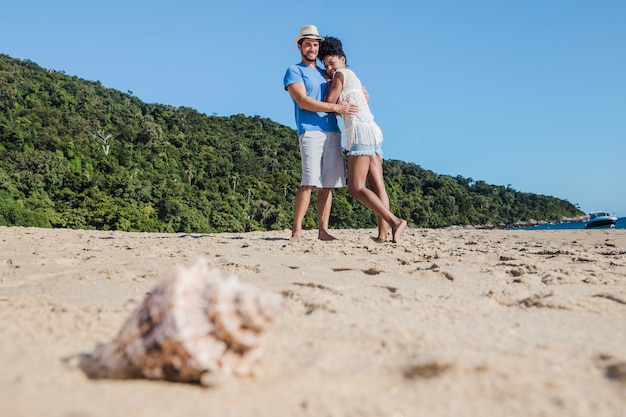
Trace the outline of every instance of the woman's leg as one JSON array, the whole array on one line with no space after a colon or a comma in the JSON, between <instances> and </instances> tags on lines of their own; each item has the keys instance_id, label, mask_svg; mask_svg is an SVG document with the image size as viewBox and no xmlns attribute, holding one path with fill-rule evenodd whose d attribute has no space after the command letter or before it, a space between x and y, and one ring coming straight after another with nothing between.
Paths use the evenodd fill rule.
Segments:
<instances>
[{"instance_id":1,"label":"woman's leg","mask_svg":"<svg viewBox=\"0 0 626 417\"><path fill-rule=\"evenodd\" d=\"M383 178L382 158L377 154L376 154L370 158L369 171L367 177L367 185L379 198L384 206L389 209L390 205ZM377 215L378 235L377 242L381 243L387 241L388 231L388 224L381 216Z\"/></svg>"},{"instance_id":2,"label":"woman's leg","mask_svg":"<svg viewBox=\"0 0 626 417\"><path fill-rule=\"evenodd\" d=\"M360 155L350 155L348 158L348 190L349 194L376 213L382 220L386 222L392 227L393 241L397 242L400 234L406 226L406 221L395 216L376 193L366 187L366 183L370 168L370 160L378 156ZM380 190L380 184L378 186Z\"/></svg>"}]
</instances>

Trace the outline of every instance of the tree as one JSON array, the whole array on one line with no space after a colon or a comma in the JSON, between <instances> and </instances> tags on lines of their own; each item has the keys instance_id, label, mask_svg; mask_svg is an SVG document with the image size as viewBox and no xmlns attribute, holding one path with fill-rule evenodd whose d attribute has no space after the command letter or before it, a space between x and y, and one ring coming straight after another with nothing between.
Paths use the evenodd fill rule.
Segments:
<instances>
[{"instance_id":1,"label":"tree","mask_svg":"<svg viewBox=\"0 0 626 417\"><path fill-rule=\"evenodd\" d=\"M86 132L93 138L100 142L101 145L103 149L105 156L109 156L110 140L112 138L112 134L105 134L105 132L100 130L95 133L95 134L89 131Z\"/></svg>"}]
</instances>

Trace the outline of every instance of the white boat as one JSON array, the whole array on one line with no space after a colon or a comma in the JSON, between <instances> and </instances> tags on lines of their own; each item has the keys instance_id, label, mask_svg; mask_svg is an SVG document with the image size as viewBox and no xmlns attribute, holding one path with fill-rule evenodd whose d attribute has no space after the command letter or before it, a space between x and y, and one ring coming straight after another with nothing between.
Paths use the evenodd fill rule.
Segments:
<instances>
[{"instance_id":1,"label":"white boat","mask_svg":"<svg viewBox=\"0 0 626 417\"><path fill-rule=\"evenodd\" d=\"M618 220L616 216L605 212L596 211L598 212L593 212L589 214L589 218L585 224L585 228L615 227L615 224Z\"/></svg>"}]
</instances>

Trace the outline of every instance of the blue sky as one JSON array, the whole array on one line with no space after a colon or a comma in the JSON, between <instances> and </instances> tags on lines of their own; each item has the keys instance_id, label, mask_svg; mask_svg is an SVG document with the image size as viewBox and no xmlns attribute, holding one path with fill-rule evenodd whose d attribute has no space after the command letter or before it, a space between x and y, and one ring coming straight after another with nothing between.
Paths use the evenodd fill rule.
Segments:
<instances>
[{"instance_id":1,"label":"blue sky","mask_svg":"<svg viewBox=\"0 0 626 417\"><path fill-rule=\"evenodd\" d=\"M3 5L0 29L0 53L36 62L42 67L57 70L132 94L146 102L192 107L206 114L261 116L294 128L293 105L281 82L287 66L300 60L294 39L302 25L316 24L322 34L341 38L349 63L370 93L370 106L385 136L385 158L412 162L439 174L456 175L568 200L584 211L605 210L626 216L626 0L427 1L409 0L319 2L195 1L64 1L24 0Z\"/></svg>"}]
</instances>

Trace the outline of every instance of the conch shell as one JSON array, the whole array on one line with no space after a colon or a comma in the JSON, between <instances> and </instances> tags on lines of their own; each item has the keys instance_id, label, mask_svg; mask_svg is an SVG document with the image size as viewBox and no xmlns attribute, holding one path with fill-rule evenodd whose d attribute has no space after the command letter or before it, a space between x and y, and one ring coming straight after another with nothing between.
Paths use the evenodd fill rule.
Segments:
<instances>
[{"instance_id":1,"label":"conch shell","mask_svg":"<svg viewBox=\"0 0 626 417\"><path fill-rule=\"evenodd\" d=\"M154 291L149 294L127 320L112 343L98 345L92 354L82 355L80 366L90 378L141 378L209 384L217 377L228 375L246 376L252 374L252 365L261 357L262 337L284 307L284 300L280 295L268 292L262 292L249 284L241 283L235 275L223 276L219 270L209 268L205 259L199 259L190 265L176 269Z\"/></svg>"}]
</instances>

